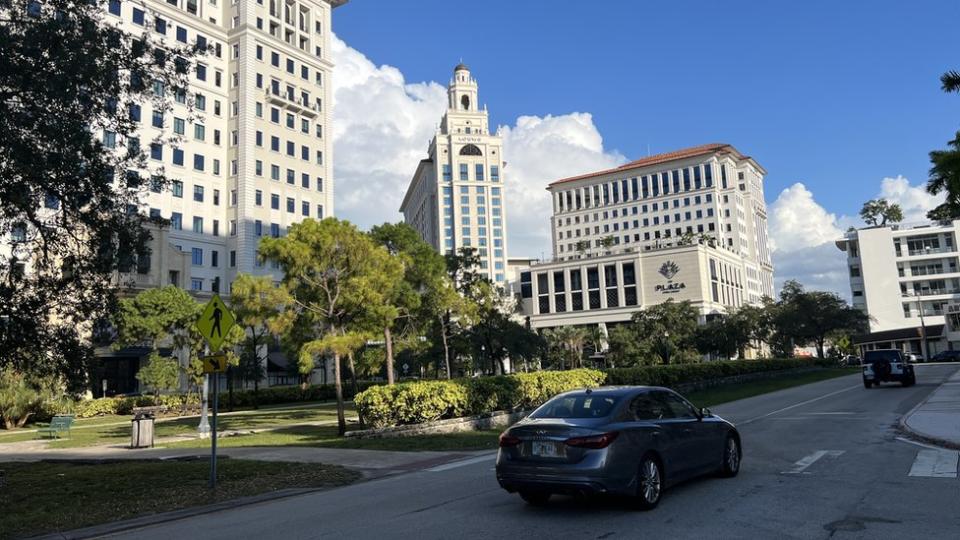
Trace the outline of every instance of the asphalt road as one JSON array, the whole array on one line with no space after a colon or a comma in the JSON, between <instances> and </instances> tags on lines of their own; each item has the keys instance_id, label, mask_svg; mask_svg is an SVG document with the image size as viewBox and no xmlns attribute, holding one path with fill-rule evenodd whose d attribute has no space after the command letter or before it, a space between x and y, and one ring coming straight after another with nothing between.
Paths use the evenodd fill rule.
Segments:
<instances>
[{"instance_id":1,"label":"asphalt road","mask_svg":"<svg viewBox=\"0 0 960 540\"><path fill-rule=\"evenodd\" d=\"M703 478L667 491L659 507L649 512L633 511L625 501L605 498L579 499L556 496L546 508L533 508L498 488L494 475L492 454L466 461L323 492L210 514L129 532L115 537L140 539L203 538L235 540L239 538L451 539L554 538L748 538L752 539L811 538L871 539L960 538L960 487L954 458L952 475L944 473L942 459L934 471L932 450L898 439L895 426L899 418L928 395L944 379L958 369L956 365L931 365L918 368L918 385L906 389L894 384L866 391L856 374L715 407L715 412L739 425L745 442L741 475L732 479Z\"/></svg>"}]
</instances>

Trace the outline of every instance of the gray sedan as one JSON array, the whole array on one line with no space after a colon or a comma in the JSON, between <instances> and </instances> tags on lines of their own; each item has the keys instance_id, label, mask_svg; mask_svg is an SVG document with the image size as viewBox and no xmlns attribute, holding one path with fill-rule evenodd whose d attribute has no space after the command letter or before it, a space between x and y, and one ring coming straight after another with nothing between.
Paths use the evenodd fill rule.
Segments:
<instances>
[{"instance_id":1,"label":"gray sedan","mask_svg":"<svg viewBox=\"0 0 960 540\"><path fill-rule=\"evenodd\" d=\"M510 493L518 492L525 501L533 505L545 504L552 494L584 494L605 493L634 496L639 507L649 510L657 505L665 488L690 478L711 473L732 478L739 472L742 454L740 435L734 425L704 409L698 409L672 390L659 387L603 387L567 392L556 396L501 434L496 469L498 483Z\"/></svg>"}]
</instances>

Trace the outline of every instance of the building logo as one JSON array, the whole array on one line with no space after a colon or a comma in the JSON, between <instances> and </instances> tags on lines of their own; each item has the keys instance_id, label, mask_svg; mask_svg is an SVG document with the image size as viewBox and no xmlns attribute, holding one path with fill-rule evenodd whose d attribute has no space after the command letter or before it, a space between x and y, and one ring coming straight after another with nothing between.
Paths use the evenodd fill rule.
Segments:
<instances>
[{"instance_id":1,"label":"building logo","mask_svg":"<svg viewBox=\"0 0 960 540\"><path fill-rule=\"evenodd\" d=\"M675 262L667 260L660 268L658 272L662 275L668 280L672 280L672 279L679 271L679 266Z\"/></svg>"},{"instance_id":2,"label":"building logo","mask_svg":"<svg viewBox=\"0 0 960 540\"><path fill-rule=\"evenodd\" d=\"M665 285L655 285L655 291L665 294L672 294L680 292L683 289L685 289L685 283L681 282L674 283L672 280L679 272L680 268L675 262L667 260L657 271L668 280Z\"/></svg>"}]
</instances>

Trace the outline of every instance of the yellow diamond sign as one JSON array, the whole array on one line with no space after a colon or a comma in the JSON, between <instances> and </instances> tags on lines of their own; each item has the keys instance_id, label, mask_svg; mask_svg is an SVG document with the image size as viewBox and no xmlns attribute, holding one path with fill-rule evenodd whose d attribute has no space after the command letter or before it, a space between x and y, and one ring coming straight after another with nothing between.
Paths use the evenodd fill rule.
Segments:
<instances>
[{"instance_id":1,"label":"yellow diamond sign","mask_svg":"<svg viewBox=\"0 0 960 540\"><path fill-rule=\"evenodd\" d=\"M223 302L219 296L215 294L205 306L201 315L195 326L200 332L209 345L212 352L218 351L228 333L235 323L235 317Z\"/></svg>"},{"instance_id":2,"label":"yellow diamond sign","mask_svg":"<svg viewBox=\"0 0 960 540\"><path fill-rule=\"evenodd\" d=\"M203 373L222 373L226 371L227 367L227 356L222 354L220 355L215 355L202 357L203 365Z\"/></svg>"}]
</instances>

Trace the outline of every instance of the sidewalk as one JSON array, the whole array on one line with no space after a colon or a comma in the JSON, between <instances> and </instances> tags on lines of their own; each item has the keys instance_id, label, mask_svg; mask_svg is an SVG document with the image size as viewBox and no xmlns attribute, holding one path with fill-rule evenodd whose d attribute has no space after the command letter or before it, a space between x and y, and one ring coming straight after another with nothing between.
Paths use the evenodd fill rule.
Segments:
<instances>
[{"instance_id":1,"label":"sidewalk","mask_svg":"<svg viewBox=\"0 0 960 540\"><path fill-rule=\"evenodd\" d=\"M487 450L478 452L462 451L441 452L433 451L408 452L373 450L305 447L292 447L243 447L218 449L218 456L228 456L234 459L311 463L319 463L342 466L360 471L368 478L373 478L428 468L491 452ZM59 450L32 449L22 446L16 449L0 448L0 462L34 462L46 460L110 460L187 459L191 458L208 459L210 455L209 449L171 449L161 448L133 450L121 445L111 445Z\"/></svg>"},{"instance_id":2,"label":"sidewalk","mask_svg":"<svg viewBox=\"0 0 960 540\"><path fill-rule=\"evenodd\" d=\"M905 415L900 422L902 428L914 435L934 443L951 448L960 449L960 370L954 374L937 389L923 402Z\"/></svg>"}]
</instances>

